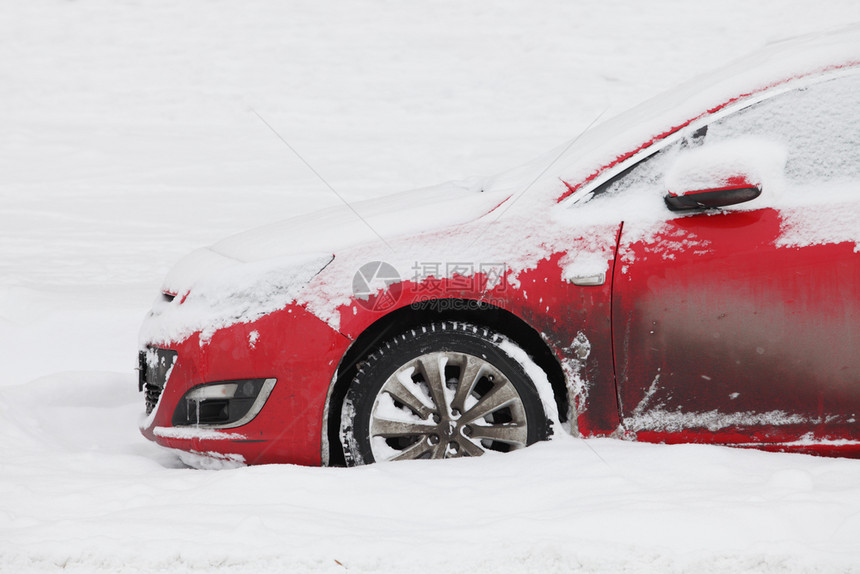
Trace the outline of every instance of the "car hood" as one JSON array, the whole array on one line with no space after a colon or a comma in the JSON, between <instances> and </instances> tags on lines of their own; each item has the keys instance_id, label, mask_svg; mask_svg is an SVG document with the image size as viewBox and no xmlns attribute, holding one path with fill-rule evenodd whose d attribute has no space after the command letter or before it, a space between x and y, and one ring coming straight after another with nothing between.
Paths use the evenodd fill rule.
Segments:
<instances>
[{"instance_id":1,"label":"car hood","mask_svg":"<svg viewBox=\"0 0 860 574\"><path fill-rule=\"evenodd\" d=\"M404 237L460 224L479 218L506 201L510 196L503 186L488 191L489 181L475 178L395 194L348 204L344 203L237 234L191 253L178 262L168 274L163 284L163 291L174 295L186 293L200 280L236 266L261 262L288 267L300 266L311 260L330 260L333 255L346 248L373 243L394 245Z\"/></svg>"}]
</instances>

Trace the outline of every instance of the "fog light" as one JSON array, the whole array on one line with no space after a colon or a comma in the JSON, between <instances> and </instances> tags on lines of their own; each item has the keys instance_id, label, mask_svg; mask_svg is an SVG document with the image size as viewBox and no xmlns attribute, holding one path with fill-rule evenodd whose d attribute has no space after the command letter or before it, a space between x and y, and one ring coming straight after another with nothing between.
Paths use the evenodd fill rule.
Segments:
<instances>
[{"instance_id":1,"label":"fog light","mask_svg":"<svg viewBox=\"0 0 860 574\"><path fill-rule=\"evenodd\" d=\"M264 405L275 384L276 379L254 379L248 380L209 383L192 388L183 397L177 406L172 419L173 426L185 426L192 425L208 428L232 428L247 424L257 415Z\"/></svg>"},{"instance_id":2,"label":"fog light","mask_svg":"<svg viewBox=\"0 0 860 574\"><path fill-rule=\"evenodd\" d=\"M201 386L193 389L186 394L185 399L198 402L212 399L233 398L240 383L218 383ZM251 382L247 383L252 385L257 381Z\"/></svg>"}]
</instances>

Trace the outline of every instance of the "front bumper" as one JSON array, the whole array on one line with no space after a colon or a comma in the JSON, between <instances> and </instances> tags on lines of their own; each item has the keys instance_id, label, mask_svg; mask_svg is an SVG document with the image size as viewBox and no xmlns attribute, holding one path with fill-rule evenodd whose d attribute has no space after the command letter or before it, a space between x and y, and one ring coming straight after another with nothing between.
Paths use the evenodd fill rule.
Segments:
<instances>
[{"instance_id":1,"label":"front bumper","mask_svg":"<svg viewBox=\"0 0 860 574\"><path fill-rule=\"evenodd\" d=\"M204 340L198 332L178 343L145 342L146 348L142 355L140 389L146 391L147 414L141 425L141 433L161 446L198 454L241 461L247 464L280 463L318 465L322 462L323 422L326 396L339 362L351 341L299 306L289 306L252 322L232 325L216 331ZM219 389L248 382L261 383L253 389L256 394L244 403L237 401L223 410L217 400L199 402L206 406L205 413L189 412L189 398L212 397L199 391L214 386ZM267 385L268 396L259 404L254 401ZM237 409L245 409L244 413L235 414Z\"/></svg>"}]
</instances>

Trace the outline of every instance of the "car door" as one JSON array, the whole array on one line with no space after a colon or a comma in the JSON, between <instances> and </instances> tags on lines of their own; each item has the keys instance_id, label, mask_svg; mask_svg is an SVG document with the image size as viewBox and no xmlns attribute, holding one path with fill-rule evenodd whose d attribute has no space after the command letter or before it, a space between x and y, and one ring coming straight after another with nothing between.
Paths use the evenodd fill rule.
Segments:
<instances>
[{"instance_id":1,"label":"car door","mask_svg":"<svg viewBox=\"0 0 860 574\"><path fill-rule=\"evenodd\" d=\"M817 442L842 439L859 440L857 418L860 413L860 155L860 78L856 72L843 71L778 88L778 93L696 124L660 151L636 165L601 190L614 201L648 206L625 218L613 280L612 325L619 408L623 429L642 440L742 443ZM671 212L662 200L673 185L682 192L731 188L762 189L760 197L721 208Z\"/></svg>"}]
</instances>

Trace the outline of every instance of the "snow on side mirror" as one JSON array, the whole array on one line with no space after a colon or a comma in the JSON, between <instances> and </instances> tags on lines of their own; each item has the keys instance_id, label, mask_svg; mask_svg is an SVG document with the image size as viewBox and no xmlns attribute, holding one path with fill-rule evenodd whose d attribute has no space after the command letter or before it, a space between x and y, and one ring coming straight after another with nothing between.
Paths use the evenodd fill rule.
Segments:
<instances>
[{"instance_id":1,"label":"snow on side mirror","mask_svg":"<svg viewBox=\"0 0 860 574\"><path fill-rule=\"evenodd\" d=\"M741 138L704 146L681 153L667 174L666 181L668 192L664 198L667 207L673 211L716 208L739 204L753 200L761 195L765 180L771 182L780 180L785 166L786 153L783 147L772 142L753 138Z\"/></svg>"}]
</instances>

